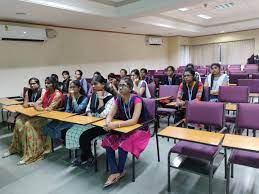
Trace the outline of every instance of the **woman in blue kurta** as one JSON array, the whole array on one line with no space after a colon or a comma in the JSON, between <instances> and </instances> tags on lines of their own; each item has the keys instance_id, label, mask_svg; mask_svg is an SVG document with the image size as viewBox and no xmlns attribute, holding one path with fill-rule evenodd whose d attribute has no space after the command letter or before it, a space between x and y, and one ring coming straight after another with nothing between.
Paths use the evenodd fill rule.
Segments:
<instances>
[{"instance_id":1,"label":"woman in blue kurta","mask_svg":"<svg viewBox=\"0 0 259 194\"><path fill-rule=\"evenodd\" d=\"M88 100L82 87L81 86L80 81L76 80L75 80L71 82L69 92L67 96L67 100L65 110L65 112L80 114L84 113L85 109L86 109L87 103ZM46 136L49 136L54 139L61 139L59 138L65 139L65 134L67 130L68 129L73 126L73 124L59 121L53 121L46 125L43 129L43 131Z\"/></svg>"}]
</instances>

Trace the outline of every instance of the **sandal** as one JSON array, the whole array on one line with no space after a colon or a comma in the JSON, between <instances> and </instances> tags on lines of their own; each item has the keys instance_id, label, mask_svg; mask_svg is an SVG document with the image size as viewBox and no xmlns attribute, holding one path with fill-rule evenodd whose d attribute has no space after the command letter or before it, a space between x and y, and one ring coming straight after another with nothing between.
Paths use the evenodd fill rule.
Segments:
<instances>
[{"instance_id":1,"label":"sandal","mask_svg":"<svg viewBox=\"0 0 259 194\"><path fill-rule=\"evenodd\" d=\"M26 162L22 160L17 163L18 166L25 165L26 163Z\"/></svg>"},{"instance_id":2,"label":"sandal","mask_svg":"<svg viewBox=\"0 0 259 194\"><path fill-rule=\"evenodd\" d=\"M11 155L13 155L9 152L5 152L2 157L2 158L6 158L10 156Z\"/></svg>"},{"instance_id":3,"label":"sandal","mask_svg":"<svg viewBox=\"0 0 259 194\"><path fill-rule=\"evenodd\" d=\"M104 185L104 188L106 188L118 182L119 180L120 175L115 176L115 174L113 179L109 178L112 176L110 174L110 176Z\"/></svg>"}]
</instances>

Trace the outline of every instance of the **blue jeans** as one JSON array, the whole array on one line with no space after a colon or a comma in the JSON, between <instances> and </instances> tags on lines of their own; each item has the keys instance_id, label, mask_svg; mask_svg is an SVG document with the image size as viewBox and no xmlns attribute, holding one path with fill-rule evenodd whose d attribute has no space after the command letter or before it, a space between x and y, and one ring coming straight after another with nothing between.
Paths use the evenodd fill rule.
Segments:
<instances>
[{"instance_id":1,"label":"blue jeans","mask_svg":"<svg viewBox=\"0 0 259 194\"><path fill-rule=\"evenodd\" d=\"M108 162L110 166L111 172L112 174L121 173L125 170L124 169L127 157L128 152L127 152L120 148L118 150L119 158L118 165L115 157L115 151L111 148L106 148L106 151Z\"/></svg>"}]
</instances>

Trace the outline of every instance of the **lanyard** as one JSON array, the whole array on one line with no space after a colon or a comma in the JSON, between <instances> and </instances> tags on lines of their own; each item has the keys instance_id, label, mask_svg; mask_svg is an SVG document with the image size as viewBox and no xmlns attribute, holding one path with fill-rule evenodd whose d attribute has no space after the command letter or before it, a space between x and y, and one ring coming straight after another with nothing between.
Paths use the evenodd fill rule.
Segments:
<instances>
[{"instance_id":1,"label":"lanyard","mask_svg":"<svg viewBox=\"0 0 259 194\"><path fill-rule=\"evenodd\" d=\"M131 98L130 97L128 104L128 111L127 111L125 103L123 101L123 106L124 112L128 121L130 119L132 118L130 108L130 102Z\"/></svg>"},{"instance_id":2,"label":"lanyard","mask_svg":"<svg viewBox=\"0 0 259 194\"><path fill-rule=\"evenodd\" d=\"M32 93L31 100L32 102L36 102L37 94L37 93L33 94Z\"/></svg>"},{"instance_id":3,"label":"lanyard","mask_svg":"<svg viewBox=\"0 0 259 194\"><path fill-rule=\"evenodd\" d=\"M192 99L193 88L190 90L188 86L188 98L190 102Z\"/></svg>"}]
</instances>

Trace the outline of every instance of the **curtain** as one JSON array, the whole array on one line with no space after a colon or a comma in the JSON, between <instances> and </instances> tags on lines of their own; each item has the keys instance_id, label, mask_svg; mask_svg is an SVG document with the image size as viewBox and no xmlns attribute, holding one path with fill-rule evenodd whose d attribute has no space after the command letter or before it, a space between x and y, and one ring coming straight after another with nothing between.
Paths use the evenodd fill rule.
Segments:
<instances>
[{"instance_id":1,"label":"curtain","mask_svg":"<svg viewBox=\"0 0 259 194\"><path fill-rule=\"evenodd\" d=\"M253 39L249 40L247 40L237 41L231 42L221 43L221 52L222 64L246 64L247 60L254 52L255 44L255 40Z\"/></svg>"}]
</instances>

